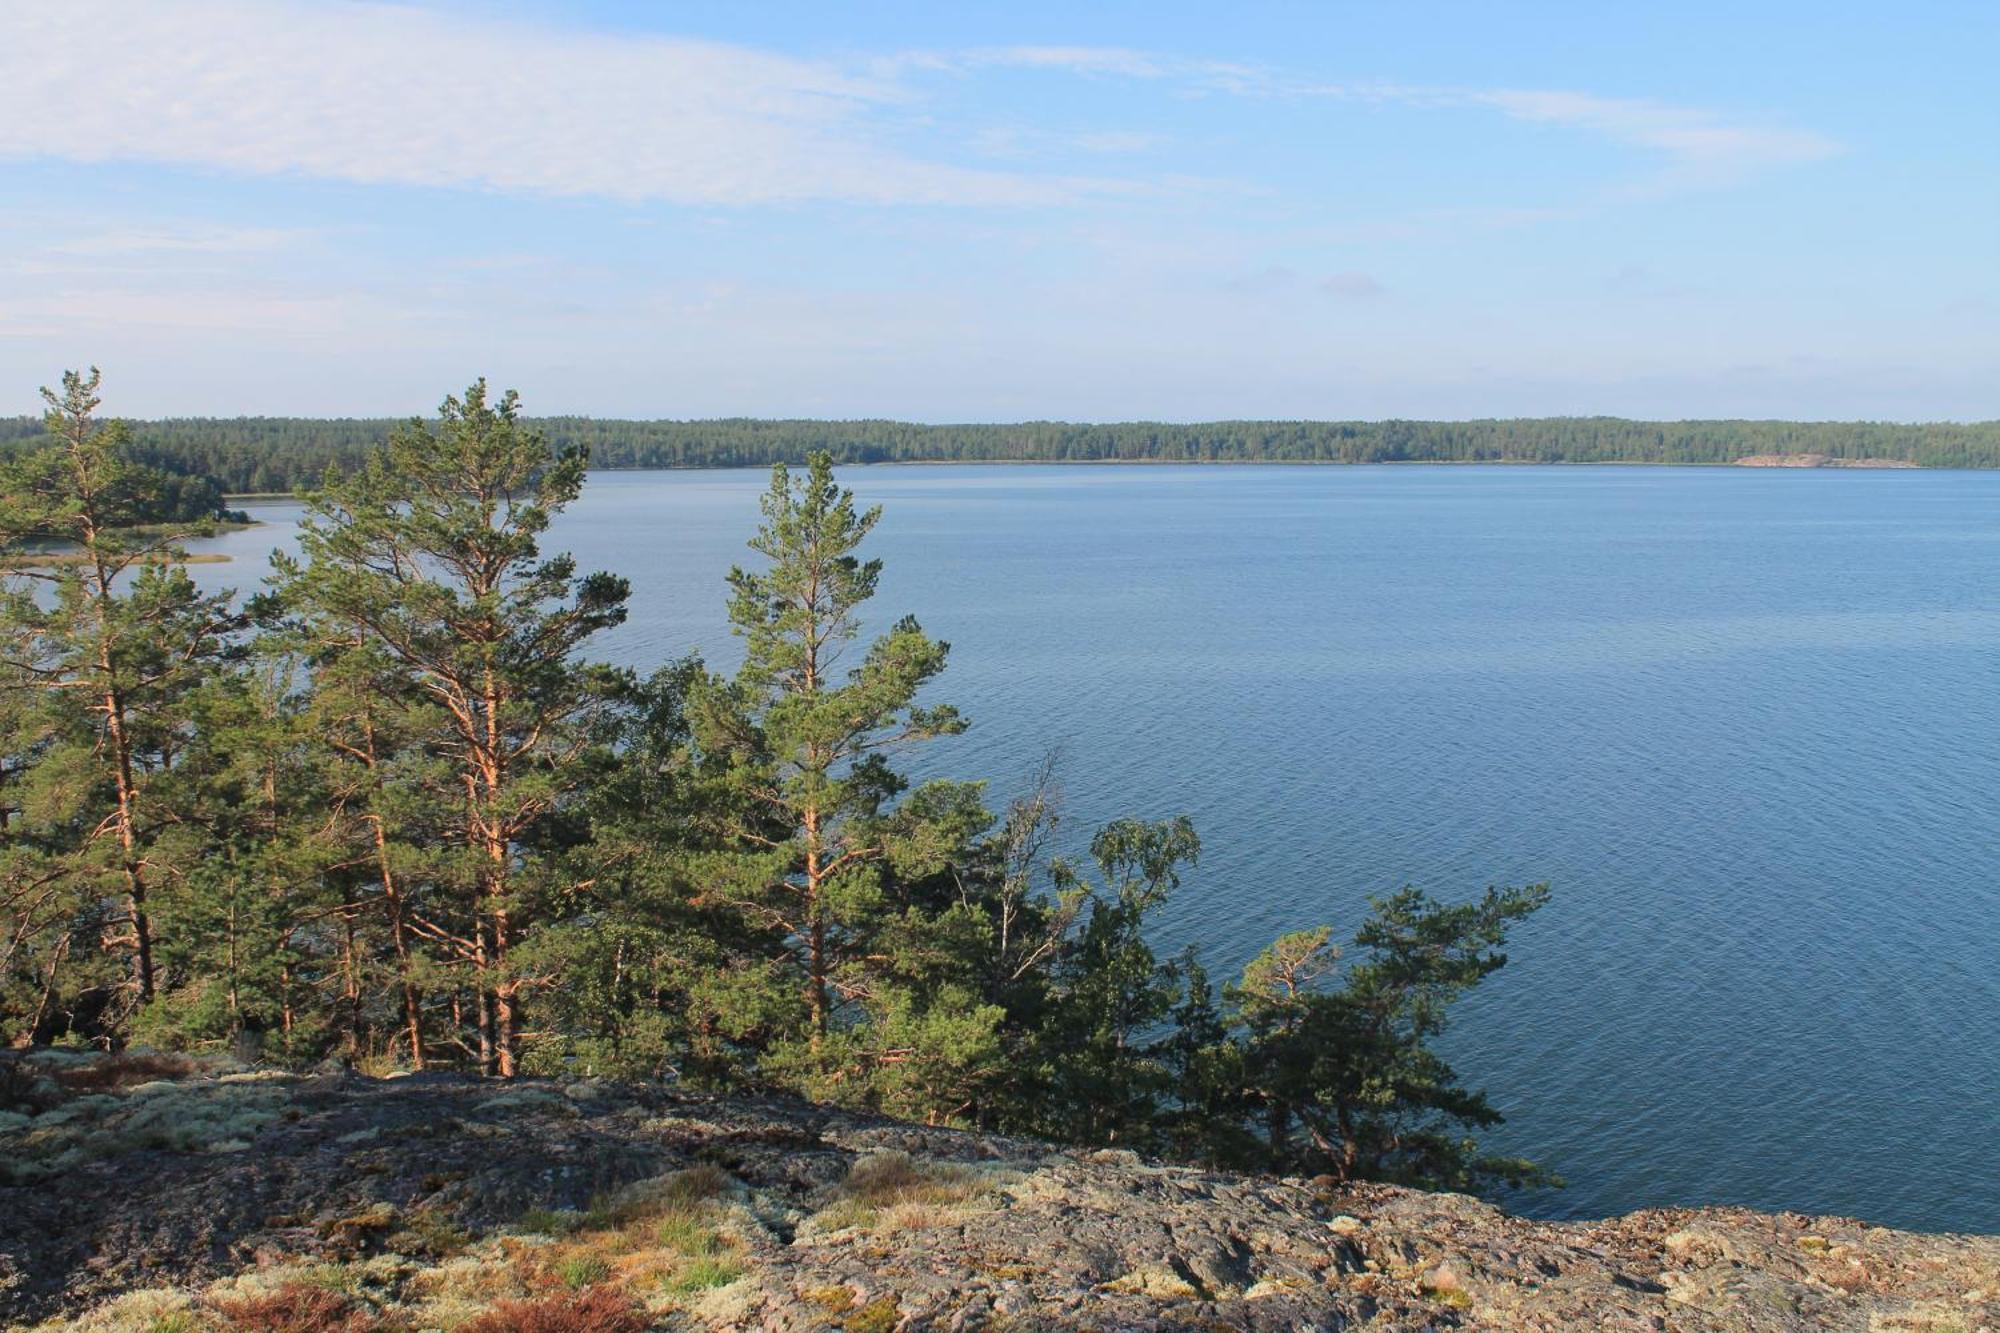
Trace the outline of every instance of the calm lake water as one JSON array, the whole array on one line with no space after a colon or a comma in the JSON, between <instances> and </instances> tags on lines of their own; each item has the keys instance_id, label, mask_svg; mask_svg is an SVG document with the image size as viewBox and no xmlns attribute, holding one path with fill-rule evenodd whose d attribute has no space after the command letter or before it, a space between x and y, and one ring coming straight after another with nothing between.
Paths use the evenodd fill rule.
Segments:
<instances>
[{"instance_id":1,"label":"calm lake water","mask_svg":"<svg viewBox=\"0 0 2000 1333\"><path fill-rule=\"evenodd\" d=\"M930 750L924 772L993 779L1000 800L1058 745L1073 832L1120 813L1194 816L1206 856L1159 922L1162 952L1195 940L1221 975L1282 931L1323 922L1351 930L1369 896L1411 883L1454 897L1499 884L1551 881L1555 900L1514 936L1511 963L1464 1006L1448 1049L1510 1119L1492 1142L1558 1170L1571 1186L1509 1201L1543 1216L1600 1215L1644 1206L1720 1202L1843 1214L1917 1229L2000 1229L2000 473L1701 470L1660 468L955 466L849 469L843 480L886 510L873 549L887 563L872 627L909 611L954 648L938 697L961 705L973 729ZM597 473L550 543L633 580L632 615L600 655L647 667L696 648L733 667L722 579L754 527L763 472ZM204 543L235 561L192 568L208 586L251 586L296 509L271 505L267 526Z\"/></svg>"}]
</instances>

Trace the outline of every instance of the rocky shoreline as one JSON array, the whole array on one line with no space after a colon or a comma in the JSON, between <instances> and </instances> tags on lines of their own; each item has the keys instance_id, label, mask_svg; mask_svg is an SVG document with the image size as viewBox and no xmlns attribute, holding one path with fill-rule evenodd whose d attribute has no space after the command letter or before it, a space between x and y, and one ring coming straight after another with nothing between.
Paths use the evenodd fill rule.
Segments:
<instances>
[{"instance_id":1,"label":"rocky shoreline","mask_svg":"<svg viewBox=\"0 0 2000 1333\"><path fill-rule=\"evenodd\" d=\"M2000 1329L2000 1237L1911 1234L1844 1219L1726 1209L1657 1209L1599 1222L1538 1223L1459 1195L1224 1174L903 1123L782 1099L712 1098L617 1084L490 1083L435 1073L395 1079L141 1068L126 1078L83 1077L57 1065L12 1070L15 1109L0 1120L0 1326L88 1330L440 1330L843 1329L1389 1329Z\"/></svg>"},{"instance_id":2,"label":"rocky shoreline","mask_svg":"<svg viewBox=\"0 0 2000 1333\"><path fill-rule=\"evenodd\" d=\"M1799 453L1795 454L1770 454L1746 456L1735 461L1734 466L1770 468L1847 468L1870 469L1915 469L1921 467L1917 463L1906 460L1885 458L1842 458L1819 453Z\"/></svg>"}]
</instances>

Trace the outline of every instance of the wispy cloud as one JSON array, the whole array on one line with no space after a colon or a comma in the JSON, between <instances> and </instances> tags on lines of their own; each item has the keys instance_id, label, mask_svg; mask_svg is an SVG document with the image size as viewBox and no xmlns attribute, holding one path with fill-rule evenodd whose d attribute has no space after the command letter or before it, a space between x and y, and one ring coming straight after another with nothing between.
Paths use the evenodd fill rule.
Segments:
<instances>
[{"instance_id":1,"label":"wispy cloud","mask_svg":"<svg viewBox=\"0 0 2000 1333\"><path fill-rule=\"evenodd\" d=\"M987 170L920 159L883 142L869 116L907 96L892 83L823 64L712 42L599 35L365 3L319 6L288 0L66 0L0 8L0 156L180 163L247 174L297 174L351 181L715 204L764 204L828 198L887 204L1031 205L1065 200L1118 184Z\"/></svg>"},{"instance_id":2,"label":"wispy cloud","mask_svg":"<svg viewBox=\"0 0 2000 1333\"><path fill-rule=\"evenodd\" d=\"M1324 81L1265 66L1179 58L1125 48L1059 47L1006 47L973 50L954 57L935 53L922 59L929 67L967 69L1002 66L1174 82L1193 92L1263 99L1320 100L1390 104L1433 109L1487 109L1521 122L1549 125L1590 134L1661 155L1666 165L1636 187L1645 190L1730 185L1762 170L1824 160L1841 152L1838 142L1815 132L1762 124L1709 109L1560 89L1477 88L1370 81Z\"/></svg>"},{"instance_id":3,"label":"wispy cloud","mask_svg":"<svg viewBox=\"0 0 2000 1333\"><path fill-rule=\"evenodd\" d=\"M1836 141L1812 132L1734 122L1715 112L1662 104L1650 100L1608 98L1579 93L1542 90L1499 90L1456 94L1469 103L1494 107L1513 119L1586 131L1662 154L1668 166L1652 183L1655 187L1728 185L1761 170L1829 159L1841 150Z\"/></svg>"},{"instance_id":4,"label":"wispy cloud","mask_svg":"<svg viewBox=\"0 0 2000 1333\"><path fill-rule=\"evenodd\" d=\"M1589 133L1654 155L1665 163L1628 189L1711 187L1837 152L1837 144L1811 132L1767 127L1708 110L1562 90L1480 89L1315 81L1286 71L1116 47L1018 46L899 55L842 65L720 43L541 26L365 1L334 6L291 0L66 0L0 6L0 157L167 162L235 173L710 205L766 205L826 199L877 204L1033 206L1177 189L1175 180L1067 174L921 155L899 145L892 124L924 95L923 74L1013 70L1171 85L1181 95L1361 101L1496 112L1516 121ZM1101 155L1142 153L1161 141L1129 130L1087 126L1037 130L1037 147ZM991 151L1010 131L987 129L984 145Z\"/></svg>"},{"instance_id":5,"label":"wispy cloud","mask_svg":"<svg viewBox=\"0 0 2000 1333\"><path fill-rule=\"evenodd\" d=\"M82 230L47 245L50 254L98 259L151 256L165 254L195 255L206 254L238 255L287 249L313 233L296 229L180 224Z\"/></svg>"}]
</instances>

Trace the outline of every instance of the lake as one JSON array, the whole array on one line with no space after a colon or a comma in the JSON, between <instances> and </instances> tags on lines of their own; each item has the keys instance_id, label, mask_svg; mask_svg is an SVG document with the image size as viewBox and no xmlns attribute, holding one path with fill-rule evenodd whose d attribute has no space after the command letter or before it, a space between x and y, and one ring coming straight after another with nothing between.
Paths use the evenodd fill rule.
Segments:
<instances>
[{"instance_id":1,"label":"lake","mask_svg":"<svg viewBox=\"0 0 2000 1333\"><path fill-rule=\"evenodd\" d=\"M1915 1229L2000 1229L2000 473L1567 467L988 466L849 468L842 479L886 511L872 548L887 563L871 627L910 611L954 649L936 700L959 704L973 729L926 752L924 774L992 778L996 805L1057 745L1073 834L1117 814L1194 816L1206 852L1158 923L1162 953L1197 941L1219 979L1281 931L1324 922L1351 931L1370 896L1414 883L1446 897L1547 880L1555 899L1512 938L1512 962L1461 1008L1446 1051L1509 1117L1491 1144L1550 1166L1571 1185L1507 1200L1535 1215L1586 1217L1653 1205L1721 1203L1844 1214ZM598 472L546 545L632 579L631 621L602 640L600 656L646 668L696 648L733 667L723 579L755 525L764 472ZM258 506L269 525L196 544L236 558L190 570L207 587L254 585L296 507Z\"/></svg>"}]
</instances>

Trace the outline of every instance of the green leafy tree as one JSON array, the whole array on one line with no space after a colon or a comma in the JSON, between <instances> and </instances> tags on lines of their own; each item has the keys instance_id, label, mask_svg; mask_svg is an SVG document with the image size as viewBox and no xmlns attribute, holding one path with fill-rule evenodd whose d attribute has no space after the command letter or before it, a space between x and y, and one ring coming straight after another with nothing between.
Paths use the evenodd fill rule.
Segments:
<instances>
[{"instance_id":1,"label":"green leafy tree","mask_svg":"<svg viewBox=\"0 0 2000 1333\"><path fill-rule=\"evenodd\" d=\"M443 917L426 922L427 936L451 964L470 972L478 1061L487 1072L510 1078L520 1069L521 1006L528 991L550 980L515 967L513 952L533 926L537 907L560 898L565 886L550 877L560 863L546 839L594 772L610 736L615 674L580 663L575 655L592 635L624 620L626 580L602 572L579 578L569 555L541 556L539 542L551 520L580 494L587 459L579 449L554 454L541 434L522 425L512 391L493 401L480 380L461 397L447 397L435 427L413 420L358 470L307 495L298 556L275 561L283 597L328 653L363 649L400 674L436 722L420 745L431 760L401 775L423 796L425 825L446 842L426 867Z\"/></svg>"}]
</instances>

